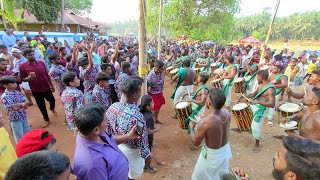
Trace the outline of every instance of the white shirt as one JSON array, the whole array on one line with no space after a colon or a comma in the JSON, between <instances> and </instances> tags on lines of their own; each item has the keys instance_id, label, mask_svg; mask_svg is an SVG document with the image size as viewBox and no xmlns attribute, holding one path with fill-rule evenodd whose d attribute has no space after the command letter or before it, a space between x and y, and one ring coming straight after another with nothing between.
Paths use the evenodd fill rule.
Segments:
<instances>
[{"instance_id":1,"label":"white shirt","mask_svg":"<svg viewBox=\"0 0 320 180\"><path fill-rule=\"evenodd\" d=\"M249 55L243 55L242 58L242 62L240 68L244 68L248 62L248 60L249 60L251 56Z\"/></svg>"},{"instance_id":2,"label":"white shirt","mask_svg":"<svg viewBox=\"0 0 320 180\"><path fill-rule=\"evenodd\" d=\"M308 67L309 66L305 64L304 66L302 63L300 63L296 66L298 66L300 70L299 75L298 73L296 77L301 77L302 78L306 75Z\"/></svg>"}]
</instances>

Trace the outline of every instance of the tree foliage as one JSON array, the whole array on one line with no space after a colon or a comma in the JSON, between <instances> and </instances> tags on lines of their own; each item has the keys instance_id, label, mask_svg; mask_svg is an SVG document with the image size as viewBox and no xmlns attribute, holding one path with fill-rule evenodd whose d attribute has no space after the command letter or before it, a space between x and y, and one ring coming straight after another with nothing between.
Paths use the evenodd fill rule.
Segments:
<instances>
[{"instance_id":1,"label":"tree foliage","mask_svg":"<svg viewBox=\"0 0 320 180\"><path fill-rule=\"evenodd\" d=\"M66 0L65 3L65 8L67 8L78 14L83 14L85 12L90 13L92 5L93 5L92 0Z\"/></svg>"},{"instance_id":2,"label":"tree foliage","mask_svg":"<svg viewBox=\"0 0 320 180\"><path fill-rule=\"evenodd\" d=\"M231 38L232 33L233 20L234 20L233 16L239 9L239 0L168 0L164 1L163 24L163 28L171 32L173 38L180 34L186 34L189 38L197 40L212 40L219 41L223 39ZM159 0L147 0L147 5L146 24L148 33L152 36L156 35L158 30L159 8Z\"/></svg>"},{"instance_id":3,"label":"tree foliage","mask_svg":"<svg viewBox=\"0 0 320 180\"><path fill-rule=\"evenodd\" d=\"M320 11L310 11L312 12L300 13L296 13L289 16L283 17L276 17L270 38L273 39L288 39L305 40L303 39L320 40L320 31L318 26L320 23ZM235 28L238 36L235 38L241 38L245 36L253 36L262 40L264 40L268 31L269 26L272 16L266 9L262 12L254 15L242 17L236 19Z\"/></svg>"},{"instance_id":4,"label":"tree foliage","mask_svg":"<svg viewBox=\"0 0 320 180\"><path fill-rule=\"evenodd\" d=\"M129 20L131 21L118 22L110 23L106 25L112 28L111 29L108 33L109 35L113 35L120 36L126 35L131 32L138 34L138 22L135 20Z\"/></svg>"},{"instance_id":5,"label":"tree foliage","mask_svg":"<svg viewBox=\"0 0 320 180\"><path fill-rule=\"evenodd\" d=\"M4 19L9 23L9 26L11 26L15 28L16 30L18 27L18 23L20 23L24 21L24 20L20 18L20 17L23 12L23 11L20 10L16 15L14 12L14 5L13 0L2 0L5 11L3 13L4 17L1 18ZM2 15L2 9L1 11L1 17Z\"/></svg>"}]
</instances>

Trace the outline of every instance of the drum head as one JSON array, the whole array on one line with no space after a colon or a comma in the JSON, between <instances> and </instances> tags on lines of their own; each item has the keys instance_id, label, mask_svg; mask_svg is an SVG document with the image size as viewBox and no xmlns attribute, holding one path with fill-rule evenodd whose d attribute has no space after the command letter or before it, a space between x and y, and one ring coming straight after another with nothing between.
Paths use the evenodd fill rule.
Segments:
<instances>
[{"instance_id":1,"label":"drum head","mask_svg":"<svg viewBox=\"0 0 320 180\"><path fill-rule=\"evenodd\" d=\"M200 70L200 68L194 68L194 71L196 71Z\"/></svg>"},{"instance_id":2,"label":"drum head","mask_svg":"<svg viewBox=\"0 0 320 180\"><path fill-rule=\"evenodd\" d=\"M270 67L266 65L265 65L261 67L260 70L269 70Z\"/></svg>"},{"instance_id":3,"label":"drum head","mask_svg":"<svg viewBox=\"0 0 320 180\"><path fill-rule=\"evenodd\" d=\"M178 72L178 68L174 69L169 72L172 74Z\"/></svg>"},{"instance_id":4,"label":"drum head","mask_svg":"<svg viewBox=\"0 0 320 180\"><path fill-rule=\"evenodd\" d=\"M216 79L211 82L214 83L220 81L220 79Z\"/></svg>"},{"instance_id":5,"label":"drum head","mask_svg":"<svg viewBox=\"0 0 320 180\"><path fill-rule=\"evenodd\" d=\"M167 66L167 70L169 70L173 69L173 66L169 66L168 68Z\"/></svg>"},{"instance_id":6,"label":"drum head","mask_svg":"<svg viewBox=\"0 0 320 180\"><path fill-rule=\"evenodd\" d=\"M216 63L213 63L209 66L215 67L213 66L217 66L217 64Z\"/></svg>"},{"instance_id":7,"label":"drum head","mask_svg":"<svg viewBox=\"0 0 320 180\"><path fill-rule=\"evenodd\" d=\"M186 107L190 104L187 102L180 102L178 103L177 103L175 107L177 108L175 109L181 109Z\"/></svg>"},{"instance_id":8,"label":"drum head","mask_svg":"<svg viewBox=\"0 0 320 180\"><path fill-rule=\"evenodd\" d=\"M300 111L301 107L297 104L288 102L283 104L282 103L279 107L279 110L286 112L296 112Z\"/></svg>"},{"instance_id":9,"label":"drum head","mask_svg":"<svg viewBox=\"0 0 320 180\"><path fill-rule=\"evenodd\" d=\"M219 74L220 75L224 73L225 72L224 69L218 69L214 70L213 74Z\"/></svg>"},{"instance_id":10,"label":"drum head","mask_svg":"<svg viewBox=\"0 0 320 180\"><path fill-rule=\"evenodd\" d=\"M233 108L231 109L236 111L244 109L248 107L249 106L245 103L239 103L237 104L236 104L232 107Z\"/></svg>"},{"instance_id":11,"label":"drum head","mask_svg":"<svg viewBox=\"0 0 320 180\"><path fill-rule=\"evenodd\" d=\"M244 78L240 77L236 78L234 80L235 83L239 82L244 81Z\"/></svg>"}]
</instances>

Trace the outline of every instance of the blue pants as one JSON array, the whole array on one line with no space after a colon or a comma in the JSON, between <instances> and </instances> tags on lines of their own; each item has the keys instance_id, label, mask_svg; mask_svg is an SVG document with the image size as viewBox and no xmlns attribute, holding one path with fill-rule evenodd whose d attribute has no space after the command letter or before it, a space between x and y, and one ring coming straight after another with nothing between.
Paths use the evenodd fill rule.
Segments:
<instances>
[{"instance_id":1,"label":"blue pants","mask_svg":"<svg viewBox=\"0 0 320 180\"><path fill-rule=\"evenodd\" d=\"M30 130L30 126L28 122L27 118L25 118L22 120L10 121L10 124L12 131L15 142L17 143L24 134Z\"/></svg>"}]
</instances>

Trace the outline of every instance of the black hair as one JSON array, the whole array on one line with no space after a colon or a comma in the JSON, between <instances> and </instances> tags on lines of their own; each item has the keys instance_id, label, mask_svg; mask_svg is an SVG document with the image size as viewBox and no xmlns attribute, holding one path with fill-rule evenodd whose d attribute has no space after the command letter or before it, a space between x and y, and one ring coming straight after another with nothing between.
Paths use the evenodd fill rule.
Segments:
<instances>
[{"instance_id":1,"label":"black hair","mask_svg":"<svg viewBox=\"0 0 320 180\"><path fill-rule=\"evenodd\" d=\"M226 97L222 91L218 88L213 88L209 90L209 95L211 102L212 105L214 109L220 109L224 106L226 99Z\"/></svg>"},{"instance_id":2,"label":"black hair","mask_svg":"<svg viewBox=\"0 0 320 180\"><path fill-rule=\"evenodd\" d=\"M0 62L6 61L7 63L7 60L3 58L0 58Z\"/></svg>"},{"instance_id":3,"label":"black hair","mask_svg":"<svg viewBox=\"0 0 320 180\"><path fill-rule=\"evenodd\" d=\"M93 103L89 103L81 107L76 111L75 116L75 122L76 126L81 134L85 135L89 135L92 131L95 128L101 124L104 118L105 112L104 108L101 105Z\"/></svg>"},{"instance_id":4,"label":"black hair","mask_svg":"<svg viewBox=\"0 0 320 180\"><path fill-rule=\"evenodd\" d=\"M46 150L50 147L49 146L56 144L56 139L55 138L53 139L40 148L38 151L45 150ZM51 134L47 131L46 131L42 133L41 138L43 140L49 137L50 135Z\"/></svg>"},{"instance_id":5,"label":"black hair","mask_svg":"<svg viewBox=\"0 0 320 180\"><path fill-rule=\"evenodd\" d=\"M165 67L164 66L164 65L163 61L157 60L154 62L154 67L159 68Z\"/></svg>"},{"instance_id":6,"label":"black hair","mask_svg":"<svg viewBox=\"0 0 320 180\"><path fill-rule=\"evenodd\" d=\"M202 72L200 73L201 81L203 84L207 83L208 80L210 76L209 75L207 72Z\"/></svg>"},{"instance_id":7,"label":"black hair","mask_svg":"<svg viewBox=\"0 0 320 180\"><path fill-rule=\"evenodd\" d=\"M66 60L68 63L71 62L72 58L72 55L67 55Z\"/></svg>"},{"instance_id":8,"label":"black hair","mask_svg":"<svg viewBox=\"0 0 320 180\"><path fill-rule=\"evenodd\" d=\"M102 72L101 72L97 74L95 80L96 80L96 84L99 84L100 81L109 81L110 79L110 78L106 73Z\"/></svg>"},{"instance_id":9,"label":"black hair","mask_svg":"<svg viewBox=\"0 0 320 180\"><path fill-rule=\"evenodd\" d=\"M59 57L56 53L53 53L49 55L48 58L50 62L51 62L55 60Z\"/></svg>"},{"instance_id":10,"label":"black hair","mask_svg":"<svg viewBox=\"0 0 320 180\"><path fill-rule=\"evenodd\" d=\"M144 95L141 99L141 103L139 107L140 108L140 112L142 113L146 112L146 107L151 104L152 100L153 100L151 96L149 95Z\"/></svg>"},{"instance_id":11,"label":"black hair","mask_svg":"<svg viewBox=\"0 0 320 180\"><path fill-rule=\"evenodd\" d=\"M139 86L141 86L143 82L143 79L137 76L130 76L128 79L128 80L121 84L123 93L125 94L129 94L130 95L135 93L142 88Z\"/></svg>"},{"instance_id":12,"label":"black hair","mask_svg":"<svg viewBox=\"0 0 320 180\"><path fill-rule=\"evenodd\" d=\"M60 47L59 49L59 53L60 52L66 49L65 47Z\"/></svg>"},{"instance_id":13,"label":"black hair","mask_svg":"<svg viewBox=\"0 0 320 180\"><path fill-rule=\"evenodd\" d=\"M229 62L232 63L234 62L234 57L232 56L227 56L224 58L228 59Z\"/></svg>"},{"instance_id":14,"label":"black hair","mask_svg":"<svg viewBox=\"0 0 320 180\"><path fill-rule=\"evenodd\" d=\"M258 70L256 73L256 75L260 76L263 80L268 80L269 75L268 70Z\"/></svg>"},{"instance_id":15,"label":"black hair","mask_svg":"<svg viewBox=\"0 0 320 180\"><path fill-rule=\"evenodd\" d=\"M280 71L281 72L284 68L282 65L278 64L276 64L275 67L277 67Z\"/></svg>"},{"instance_id":16,"label":"black hair","mask_svg":"<svg viewBox=\"0 0 320 180\"><path fill-rule=\"evenodd\" d=\"M283 144L287 151L286 155L287 169L295 173L297 177L297 179L318 179L320 176L320 144L314 141L308 139L294 138L290 137L286 137L283 141Z\"/></svg>"},{"instance_id":17,"label":"black hair","mask_svg":"<svg viewBox=\"0 0 320 180\"><path fill-rule=\"evenodd\" d=\"M6 49L8 48L4 45L0 45L0 49Z\"/></svg>"},{"instance_id":18,"label":"black hair","mask_svg":"<svg viewBox=\"0 0 320 180\"><path fill-rule=\"evenodd\" d=\"M4 76L0 78L0 84L5 85L7 85L11 83L16 83L17 82L16 78L15 78L11 76Z\"/></svg>"},{"instance_id":19,"label":"black hair","mask_svg":"<svg viewBox=\"0 0 320 180\"><path fill-rule=\"evenodd\" d=\"M77 78L77 74L75 72L69 71L70 72L63 73L61 77L62 81L66 86L70 86L70 82L73 82L75 78L76 76Z\"/></svg>"},{"instance_id":20,"label":"black hair","mask_svg":"<svg viewBox=\"0 0 320 180\"><path fill-rule=\"evenodd\" d=\"M182 63L184 67L190 67L191 61L190 59L187 59L182 62Z\"/></svg>"},{"instance_id":21,"label":"black hair","mask_svg":"<svg viewBox=\"0 0 320 180\"><path fill-rule=\"evenodd\" d=\"M70 168L70 159L65 155L61 153L50 151L38 151L26 155L21 157L14 162L9 169L5 176L5 180L29 180L33 179L38 180L54 180L61 174L66 171Z\"/></svg>"},{"instance_id":22,"label":"black hair","mask_svg":"<svg viewBox=\"0 0 320 180\"><path fill-rule=\"evenodd\" d=\"M100 68L103 70L105 70L109 67L111 67L112 73L110 76L110 79L115 79L116 70L114 66L113 65L113 64L108 63L104 63L100 65Z\"/></svg>"},{"instance_id":23,"label":"black hair","mask_svg":"<svg viewBox=\"0 0 320 180\"><path fill-rule=\"evenodd\" d=\"M320 69L316 69L318 70L313 70L312 73L317 75L320 76Z\"/></svg>"},{"instance_id":24,"label":"black hair","mask_svg":"<svg viewBox=\"0 0 320 180\"><path fill-rule=\"evenodd\" d=\"M78 66L84 66L89 64L89 61L87 57L82 57L82 59L81 57L77 63Z\"/></svg>"},{"instance_id":25,"label":"black hair","mask_svg":"<svg viewBox=\"0 0 320 180\"><path fill-rule=\"evenodd\" d=\"M27 55L28 54L33 53L31 52L35 52L31 49L27 49L23 51L23 56L26 57Z\"/></svg>"},{"instance_id":26,"label":"black hair","mask_svg":"<svg viewBox=\"0 0 320 180\"><path fill-rule=\"evenodd\" d=\"M108 61L108 55L103 55L101 58L101 60L103 63L107 63Z\"/></svg>"},{"instance_id":27,"label":"black hair","mask_svg":"<svg viewBox=\"0 0 320 180\"><path fill-rule=\"evenodd\" d=\"M127 68L130 68L130 63L125 61L124 61L122 62L121 63L121 68L123 72L126 71Z\"/></svg>"}]
</instances>

